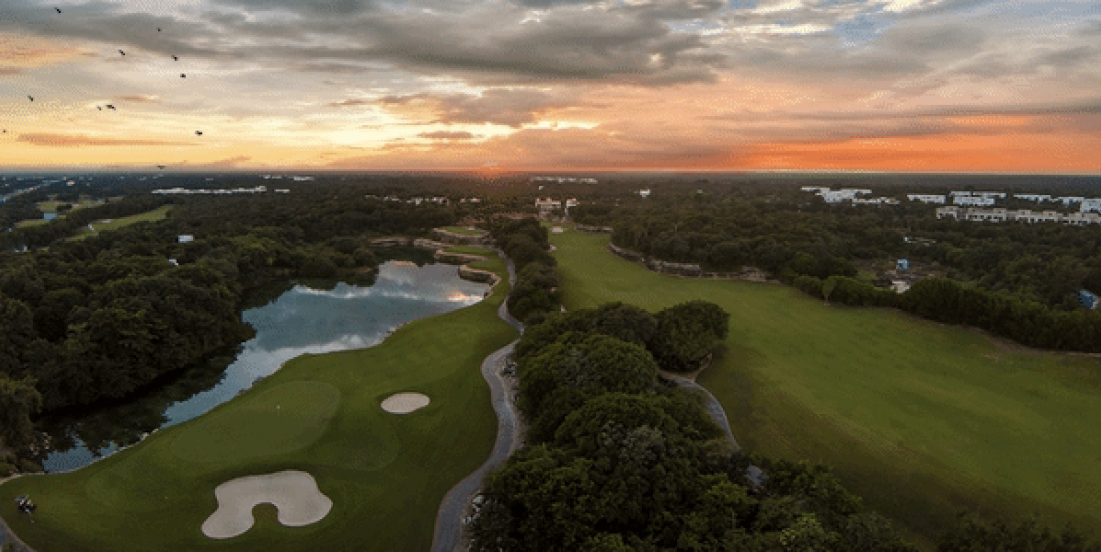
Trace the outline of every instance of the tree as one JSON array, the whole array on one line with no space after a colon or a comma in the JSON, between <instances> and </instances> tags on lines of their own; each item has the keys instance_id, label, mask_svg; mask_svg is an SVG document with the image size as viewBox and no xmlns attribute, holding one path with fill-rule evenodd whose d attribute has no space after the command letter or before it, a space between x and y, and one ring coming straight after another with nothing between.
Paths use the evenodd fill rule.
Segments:
<instances>
[{"instance_id":1,"label":"tree","mask_svg":"<svg viewBox=\"0 0 1101 552\"><path fill-rule=\"evenodd\" d=\"M1084 535L1068 525L1061 534L1057 535L1048 528L1040 525L1034 517L1014 526L1008 525L1001 521L985 524L967 514L959 516L955 525L939 539L937 552L984 552L988 551L1011 552L1101 552L1101 543L1087 541Z\"/></svg>"},{"instance_id":2,"label":"tree","mask_svg":"<svg viewBox=\"0 0 1101 552\"><path fill-rule=\"evenodd\" d=\"M705 301L697 300L680 304L663 310L656 315L658 324L654 342L650 348L657 356L663 367L672 371L684 372L698 369L703 361L711 354L713 348L726 338L729 332L729 315L718 305Z\"/></svg>"},{"instance_id":3,"label":"tree","mask_svg":"<svg viewBox=\"0 0 1101 552\"><path fill-rule=\"evenodd\" d=\"M34 441L34 429L31 420L31 416L39 411L42 405L42 398L34 385L35 381L31 376L27 376L20 380L12 380L0 373L0 444L16 450L20 450L26 447Z\"/></svg>"}]
</instances>

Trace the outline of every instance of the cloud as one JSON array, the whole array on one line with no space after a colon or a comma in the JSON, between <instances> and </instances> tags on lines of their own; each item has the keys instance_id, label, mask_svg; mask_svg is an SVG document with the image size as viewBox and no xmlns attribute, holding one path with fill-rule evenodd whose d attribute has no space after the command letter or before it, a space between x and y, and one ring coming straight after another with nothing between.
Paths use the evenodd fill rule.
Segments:
<instances>
[{"instance_id":1,"label":"cloud","mask_svg":"<svg viewBox=\"0 0 1101 552\"><path fill-rule=\"evenodd\" d=\"M417 136L424 138L440 140L469 140L475 138L475 135L469 132L463 131L437 131L433 132L422 133Z\"/></svg>"},{"instance_id":2,"label":"cloud","mask_svg":"<svg viewBox=\"0 0 1101 552\"><path fill-rule=\"evenodd\" d=\"M119 96L117 100L135 103L160 103L160 98L155 95L145 95L139 94L137 95L131 95Z\"/></svg>"},{"instance_id":3,"label":"cloud","mask_svg":"<svg viewBox=\"0 0 1101 552\"><path fill-rule=\"evenodd\" d=\"M327 104L326 105L330 107L352 107L374 105L377 101L369 99L365 99L353 98Z\"/></svg>"},{"instance_id":4,"label":"cloud","mask_svg":"<svg viewBox=\"0 0 1101 552\"><path fill-rule=\"evenodd\" d=\"M211 162L204 164L205 166L212 167L234 167L249 161L253 157L241 155L234 157Z\"/></svg>"},{"instance_id":5,"label":"cloud","mask_svg":"<svg viewBox=\"0 0 1101 552\"><path fill-rule=\"evenodd\" d=\"M306 15L325 15L344 16L365 11L375 7L375 2L368 0L220 0L219 4L228 5L234 5L257 11L283 11Z\"/></svg>"},{"instance_id":6,"label":"cloud","mask_svg":"<svg viewBox=\"0 0 1101 552\"><path fill-rule=\"evenodd\" d=\"M186 143L157 140L123 139L92 137L81 135L58 134L52 133L26 133L19 136L18 141L25 142L38 146L65 147L100 146L168 146L191 145Z\"/></svg>"},{"instance_id":7,"label":"cloud","mask_svg":"<svg viewBox=\"0 0 1101 552\"><path fill-rule=\"evenodd\" d=\"M465 94L454 94L446 95L423 93L400 96L386 96L376 100L378 104L391 111L429 118L426 122L439 123L469 123L473 124L490 123L516 127L536 121L541 113L556 108L562 108L570 105L570 98L528 88L512 89L486 89L481 95Z\"/></svg>"}]
</instances>

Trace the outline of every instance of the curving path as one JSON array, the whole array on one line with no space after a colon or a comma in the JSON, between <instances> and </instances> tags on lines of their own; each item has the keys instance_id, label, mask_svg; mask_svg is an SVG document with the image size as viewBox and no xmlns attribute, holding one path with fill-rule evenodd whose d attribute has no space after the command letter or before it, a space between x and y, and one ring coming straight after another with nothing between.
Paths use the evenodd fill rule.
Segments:
<instances>
[{"instance_id":1,"label":"curving path","mask_svg":"<svg viewBox=\"0 0 1101 552\"><path fill-rule=\"evenodd\" d=\"M491 390L491 401L498 420L498 430L495 445L488 459L476 470L450 489L443 499L438 510L432 547L432 552L451 552L462 549L462 521L474 494L481 488L485 475L492 469L504 463L520 442L520 420L515 408L515 390L510 381L501 376L501 372L518 339L490 354L482 364L481 372ZM498 313L500 318L523 333L523 325L508 313L506 301L502 301ZM516 276L513 264L499 249L498 254L506 261L511 285L515 285Z\"/></svg>"},{"instance_id":2,"label":"curving path","mask_svg":"<svg viewBox=\"0 0 1101 552\"><path fill-rule=\"evenodd\" d=\"M714 422L725 431L731 444L735 452L740 451L740 447L735 439L726 414L722 406L712 394L705 388L701 386L691 379L673 373L662 371L661 375L677 384L678 386L698 392L702 397L703 401L703 405Z\"/></svg>"},{"instance_id":3,"label":"curving path","mask_svg":"<svg viewBox=\"0 0 1101 552\"><path fill-rule=\"evenodd\" d=\"M10 543L12 547L13 552L33 552L33 550L19 539L10 529L6 524L2 518L0 518L0 548Z\"/></svg>"}]
</instances>

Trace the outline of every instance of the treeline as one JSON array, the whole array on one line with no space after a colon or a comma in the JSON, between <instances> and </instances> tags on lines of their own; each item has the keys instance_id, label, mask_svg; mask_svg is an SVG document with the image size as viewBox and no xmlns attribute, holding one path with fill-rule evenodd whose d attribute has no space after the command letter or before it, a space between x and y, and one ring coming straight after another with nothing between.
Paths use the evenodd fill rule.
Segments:
<instances>
[{"instance_id":1,"label":"treeline","mask_svg":"<svg viewBox=\"0 0 1101 552\"><path fill-rule=\"evenodd\" d=\"M388 233L425 234L429 228L450 223L454 214L442 207L372 202L317 194L312 197L281 197L201 198L182 201L162 223L142 223L75 242L55 241L47 251L0 255L0 405L3 411L0 437L8 448L24 450L33 443L27 420L40 409L53 412L126 397L161 377L193 365L252 336L252 329L240 319L241 304L251 290L291 277L347 277L378 266L368 239ZM178 244L178 234L193 234L194 243Z\"/></svg>"},{"instance_id":2,"label":"treeline","mask_svg":"<svg viewBox=\"0 0 1101 552\"><path fill-rule=\"evenodd\" d=\"M529 428L524 447L488 478L469 527L472 550L584 551L677 550L845 550L912 551L886 519L863 508L860 499L845 490L827 470L805 464L746 457L732 451L724 432L710 419L697 396L659 377L659 364L644 343L658 348L661 322L647 312L617 303L596 309L551 316L525 333L515 351L520 390L517 404ZM672 312L684 314L721 309L703 304L673 306ZM723 332L723 323L705 332L704 342ZM751 463L768 475L761 477ZM678 356L670 350L661 356Z\"/></svg>"},{"instance_id":3,"label":"treeline","mask_svg":"<svg viewBox=\"0 0 1101 552\"><path fill-rule=\"evenodd\" d=\"M558 311L560 304L559 279L555 270L556 260L549 253L550 248L548 231L534 218L513 219L501 216L493 216L488 222L490 233L499 248L513 261L518 280L506 300L510 314L527 325L535 324L543 320L547 314Z\"/></svg>"},{"instance_id":4,"label":"treeline","mask_svg":"<svg viewBox=\"0 0 1101 552\"><path fill-rule=\"evenodd\" d=\"M808 275L823 279L833 276L857 277L862 271L871 282L887 283L881 279L898 258L908 258L917 271L975 284L991 291L1011 294L1067 312L1079 308L1077 292L1082 289L1101 292L1101 231L1095 226L1077 227L1058 224L988 223L935 219L935 206L904 202L896 206L830 206L814 195L791 187L763 188L712 185L701 190L656 191L649 198L623 197L619 205L609 202L572 208L571 216L579 223L614 227L613 243L666 261L701 264L707 269L725 271L752 265L778 277Z\"/></svg>"},{"instance_id":5,"label":"treeline","mask_svg":"<svg viewBox=\"0 0 1101 552\"><path fill-rule=\"evenodd\" d=\"M868 283L850 278L834 276L824 280L809 276L798 276L791 283L797 288L813 296L832 302L856 306L874 306L898 308L918 316L939 322L977 327L1028 346L1046 349L1096 353L1101 351L1101 312L1094 310L1061 311L1008 294L993 292L946 278L929 278L918 282L902 294L875 287Z\"/></svg>"}]
</instances>

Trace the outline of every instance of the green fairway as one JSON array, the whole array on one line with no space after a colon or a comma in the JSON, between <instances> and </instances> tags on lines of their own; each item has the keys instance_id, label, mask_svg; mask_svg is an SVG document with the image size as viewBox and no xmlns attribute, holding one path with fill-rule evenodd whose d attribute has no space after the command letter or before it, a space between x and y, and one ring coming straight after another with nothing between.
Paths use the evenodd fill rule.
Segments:
<instances>
[{"instance_id":1,"label":"green fairway","mask_svg":"<svg viewBox=\"0 0 1101 552\"><path fill-rule=\"evenodd\" d=\"M91 223L95 231L93 232L86 227L82 228L78 234L68 239L70 240L83 240L99 232L115 230L124 227L141 222L156 222L164 219L171 208L169 204L157 209L142 213L108 221L98 221Z\"/></svg>"},{"instance_id":2,"label":"green fairway","mask_svg":"<svg viewBox=\"0 0 1101 552\"><path fill-rule=\"evenodd\" d=\"M735 281L681 279L659 275L605 252L609 237L571 232L553 235L566 308L577 309L620 300L652 311L696 298L715 302L731 313L729 338L713 365L698 380L723 403L738 441L744 448L773 456L829 463L850 489L865 497L870 505L898 521L914 537L934 537L961 508L1018 519L1033 512L1058 529L1068 521L1089 532L1101 525L1101 441L1096 434L1101 412L1101 361L1088 357L1034 352L988 339L976 331L919 320L897 311L830 306L784 286Z\"/></svg>"},{"instance_id":3,"label":"green fairway","mask_svg":"<svg viewBox=\"0 0 1101 552\"><path fill-rule=\"evenodd\" d=\"M452 233L467 236L479 236L485 234L485 232L477 230L472 230L465 227L457 226L448 226L443 229Z\"/></svg>"},{"instance_id":4,"label":"green fairway","mask_svg":"<svg viewBox=\"0 0 1101 552\"><path fill-rule=\"evenodd\" d=\"M477 305L403 326L379 345L368 349L297 357L244 394L189 422L157 432L138 445L69 474L21 477L0 486L0 513L19 536L40 552L110 550L266 550L427 550L432 542L436 510L446 491L484 462L494 444L497 423L479 367L485 356L516 338L516 332L495 314L508 291L504 262L489 252L490 259L476 263L503 276L492 296ZM215 486L237 477L291 469L312 473L321 491L335 502L328 516L316 524L291 529L275 523L273 513L260 508L262 519L244 535L225 540L209 540L200 529L205 519L216 510ZM407 415L388 414L379 407L382 400L398 392L421 392L432 399L428 406ZM39 506L34 525L15 510L14 496L28 493Z\"/></svg>"}]
</instances>

